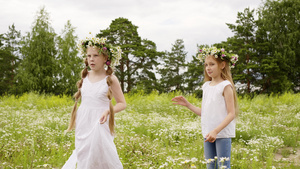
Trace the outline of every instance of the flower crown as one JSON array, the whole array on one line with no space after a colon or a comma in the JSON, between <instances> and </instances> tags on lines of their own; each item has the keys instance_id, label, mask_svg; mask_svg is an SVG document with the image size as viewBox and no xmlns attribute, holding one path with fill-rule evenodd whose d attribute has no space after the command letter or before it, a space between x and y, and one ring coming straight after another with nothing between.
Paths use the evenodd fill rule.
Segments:
<instances>
[{"instance_id":1,"label":"flower crown","mask_svg":"<svg viewBox=\"0 0 300 169\"><path fill-rule=\"evenodd\" d=\"M199 50L197 54L197 59L201 61L199 62L204 62L205 58L210 55L214 56L216 58L221 58L223 60L227 60L230 64L232 69L233 68L234 68L239 56L235 54L232 54L230 50L229 53L223 48L219 49L213 46L213 47L208 48L204 48L200 49Z\"/></svg>"},{"instance_id":2,"label":"flower crown","mask_svg":"<svg viewBox=\"0 0 300 169\"><path fill-rule=\"evenodd\" d=\"M119 59L120 60L122 56L121 55L122 51L120 47L120 46L115 47L111 45L106 43L106 40L108 39L101 37L103 38L86 37L86 39L84 40L80 40L78 44L78 49L84 56L86 53L86 51L88 47L96 47L100 49L99 52L99 54L104 53L108 55L108 60L106 63L106 65L113 67L113 68L119 65L120 65Z\"/></svg>"}]
</instances>

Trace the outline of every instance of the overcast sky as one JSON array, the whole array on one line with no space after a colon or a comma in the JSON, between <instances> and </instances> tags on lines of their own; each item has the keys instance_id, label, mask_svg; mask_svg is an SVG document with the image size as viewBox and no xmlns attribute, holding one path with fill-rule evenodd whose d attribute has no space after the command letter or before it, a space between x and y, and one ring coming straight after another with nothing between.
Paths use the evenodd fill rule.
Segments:
<instances>
[{"instance_id":1,"label":"overcast sky","mask_svg":"<svg viewBox=\"0 0 300 169\"><path fill-rule=\"evenodd\" d=\"M25 36L25 32L30 32L37 12L44 6L50 15L51 25L57 34L60 34L65 24L70 20L72 25L76 28L76 34L81 40L90 34L87 33L97 34L100 30L108 28L112 20L121 17L129 19L134 25L138 26L138 32L141 38L150 40L156 43L158 51L170 50L176 39L184 39L185 50L188 52L188 59L197 52L196 44L212 44L224 41L229 37L234 36L225 23L235 23L238 12L243 12L245 8L256 9L261 5L261 0L106 0L45 0L0 0L0 34L7 33L9 25L15 24L17 30L21 30L21 34Z\"/></svg>"}]
</instances>

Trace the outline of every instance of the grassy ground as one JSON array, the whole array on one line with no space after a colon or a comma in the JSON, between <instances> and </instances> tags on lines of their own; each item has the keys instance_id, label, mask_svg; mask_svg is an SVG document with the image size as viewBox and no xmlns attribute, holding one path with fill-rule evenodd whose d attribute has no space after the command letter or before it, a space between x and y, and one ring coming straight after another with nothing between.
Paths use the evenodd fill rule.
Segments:
<instances>
[{"instance_id":1,"label":"grassy ground","mask_svg":"<svg viewBox=\"0 0 300 169\"><path fill-rule=\"evenodd\" d=\"M160 94L154 93L147 95L138 93L131 95L126 95L127 106L126 110L116 114L116 132L115 143L124 168L205 168L206 164L203 153L203 139L201 133L200 118L184 107L172 105L171 98L180 93ZM67 127L69 119L69 114L72 108L73 102L72 98L64 96L64 97L41 95L30 93L19 97L7 96L0 98L0 168L61 168L74 149L74 131L64 135L64 131ZM300 94L293 94L287 93L280 96L257 96L252 99L244 98L239 99L240 112L237 122L236 138L232 142L232 168L238 169L277 168L299 168L300 126ZM201 106L201 101L192 96L186 96L188 100L196 105Z\"/></svg>"}]
</instances>

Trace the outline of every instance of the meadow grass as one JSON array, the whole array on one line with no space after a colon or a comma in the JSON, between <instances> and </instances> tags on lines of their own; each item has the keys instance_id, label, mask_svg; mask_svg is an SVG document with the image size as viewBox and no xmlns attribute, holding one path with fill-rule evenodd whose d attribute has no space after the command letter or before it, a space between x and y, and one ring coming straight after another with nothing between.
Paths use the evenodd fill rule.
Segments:
<instances>
[{"instance_id":1,"label":"meadow grass","mask_svg":"<svg viewBox=\"0 0 300 169\"><path fill-rule=\"evenodd\" d=\"M126 94L127 108L116 115L116 130L115 143L124 168L171 168L175 169L190 168L206 168L203 149L203 138L201 132L200 118L185 107L173 105L171 99L180 93L159 94L155 92L149 94L139 93ZM0 168L61 168L74 149L74 131L64 135L64 131L68 125L70 112L74 103L71 97L63 96L41 95L33 93L29 93L18 97L14 96L4 96L0 98ZM285 93L279 96L275 95L271 96L259 95L251 99L246 97L239 99L240 112L237 121L236 138L233 139L231 161L233 169L282 168L299 168L299 164L289 158L300 146L299 138L300 118L300 94ZM280 151L285 158L277 160L273 157L285 146L291 148L295 151ZM201 107L201 100L191 95L186 97L190 102Z\"/></svg>"}]
</instances>

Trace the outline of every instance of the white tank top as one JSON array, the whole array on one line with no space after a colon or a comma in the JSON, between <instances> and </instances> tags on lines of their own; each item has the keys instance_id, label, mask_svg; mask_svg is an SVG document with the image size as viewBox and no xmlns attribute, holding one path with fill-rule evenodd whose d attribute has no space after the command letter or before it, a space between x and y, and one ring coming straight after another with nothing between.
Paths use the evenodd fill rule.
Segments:
<instances>
[{"instance_id":1,"label":"white tank top","mask_svg":"<svg viewBox=\"0 0 300 169\"><path fill-rule=\"evenodd\" d=\"M232 86L230 82L227 80L224 81L214 86L210 86L211 81L205 82L202 87L203 91L202 105L201 112L201 120L202 134L204 138L208 133L214 129L224 120L227 115L227 111L226 106L225 99L223 95L224 88L228 85ZM226 127L217 134L217 138L231 138L235 137L235 128L236 124L235 119L229 123Z\"/></svg>"}]
</instances>

